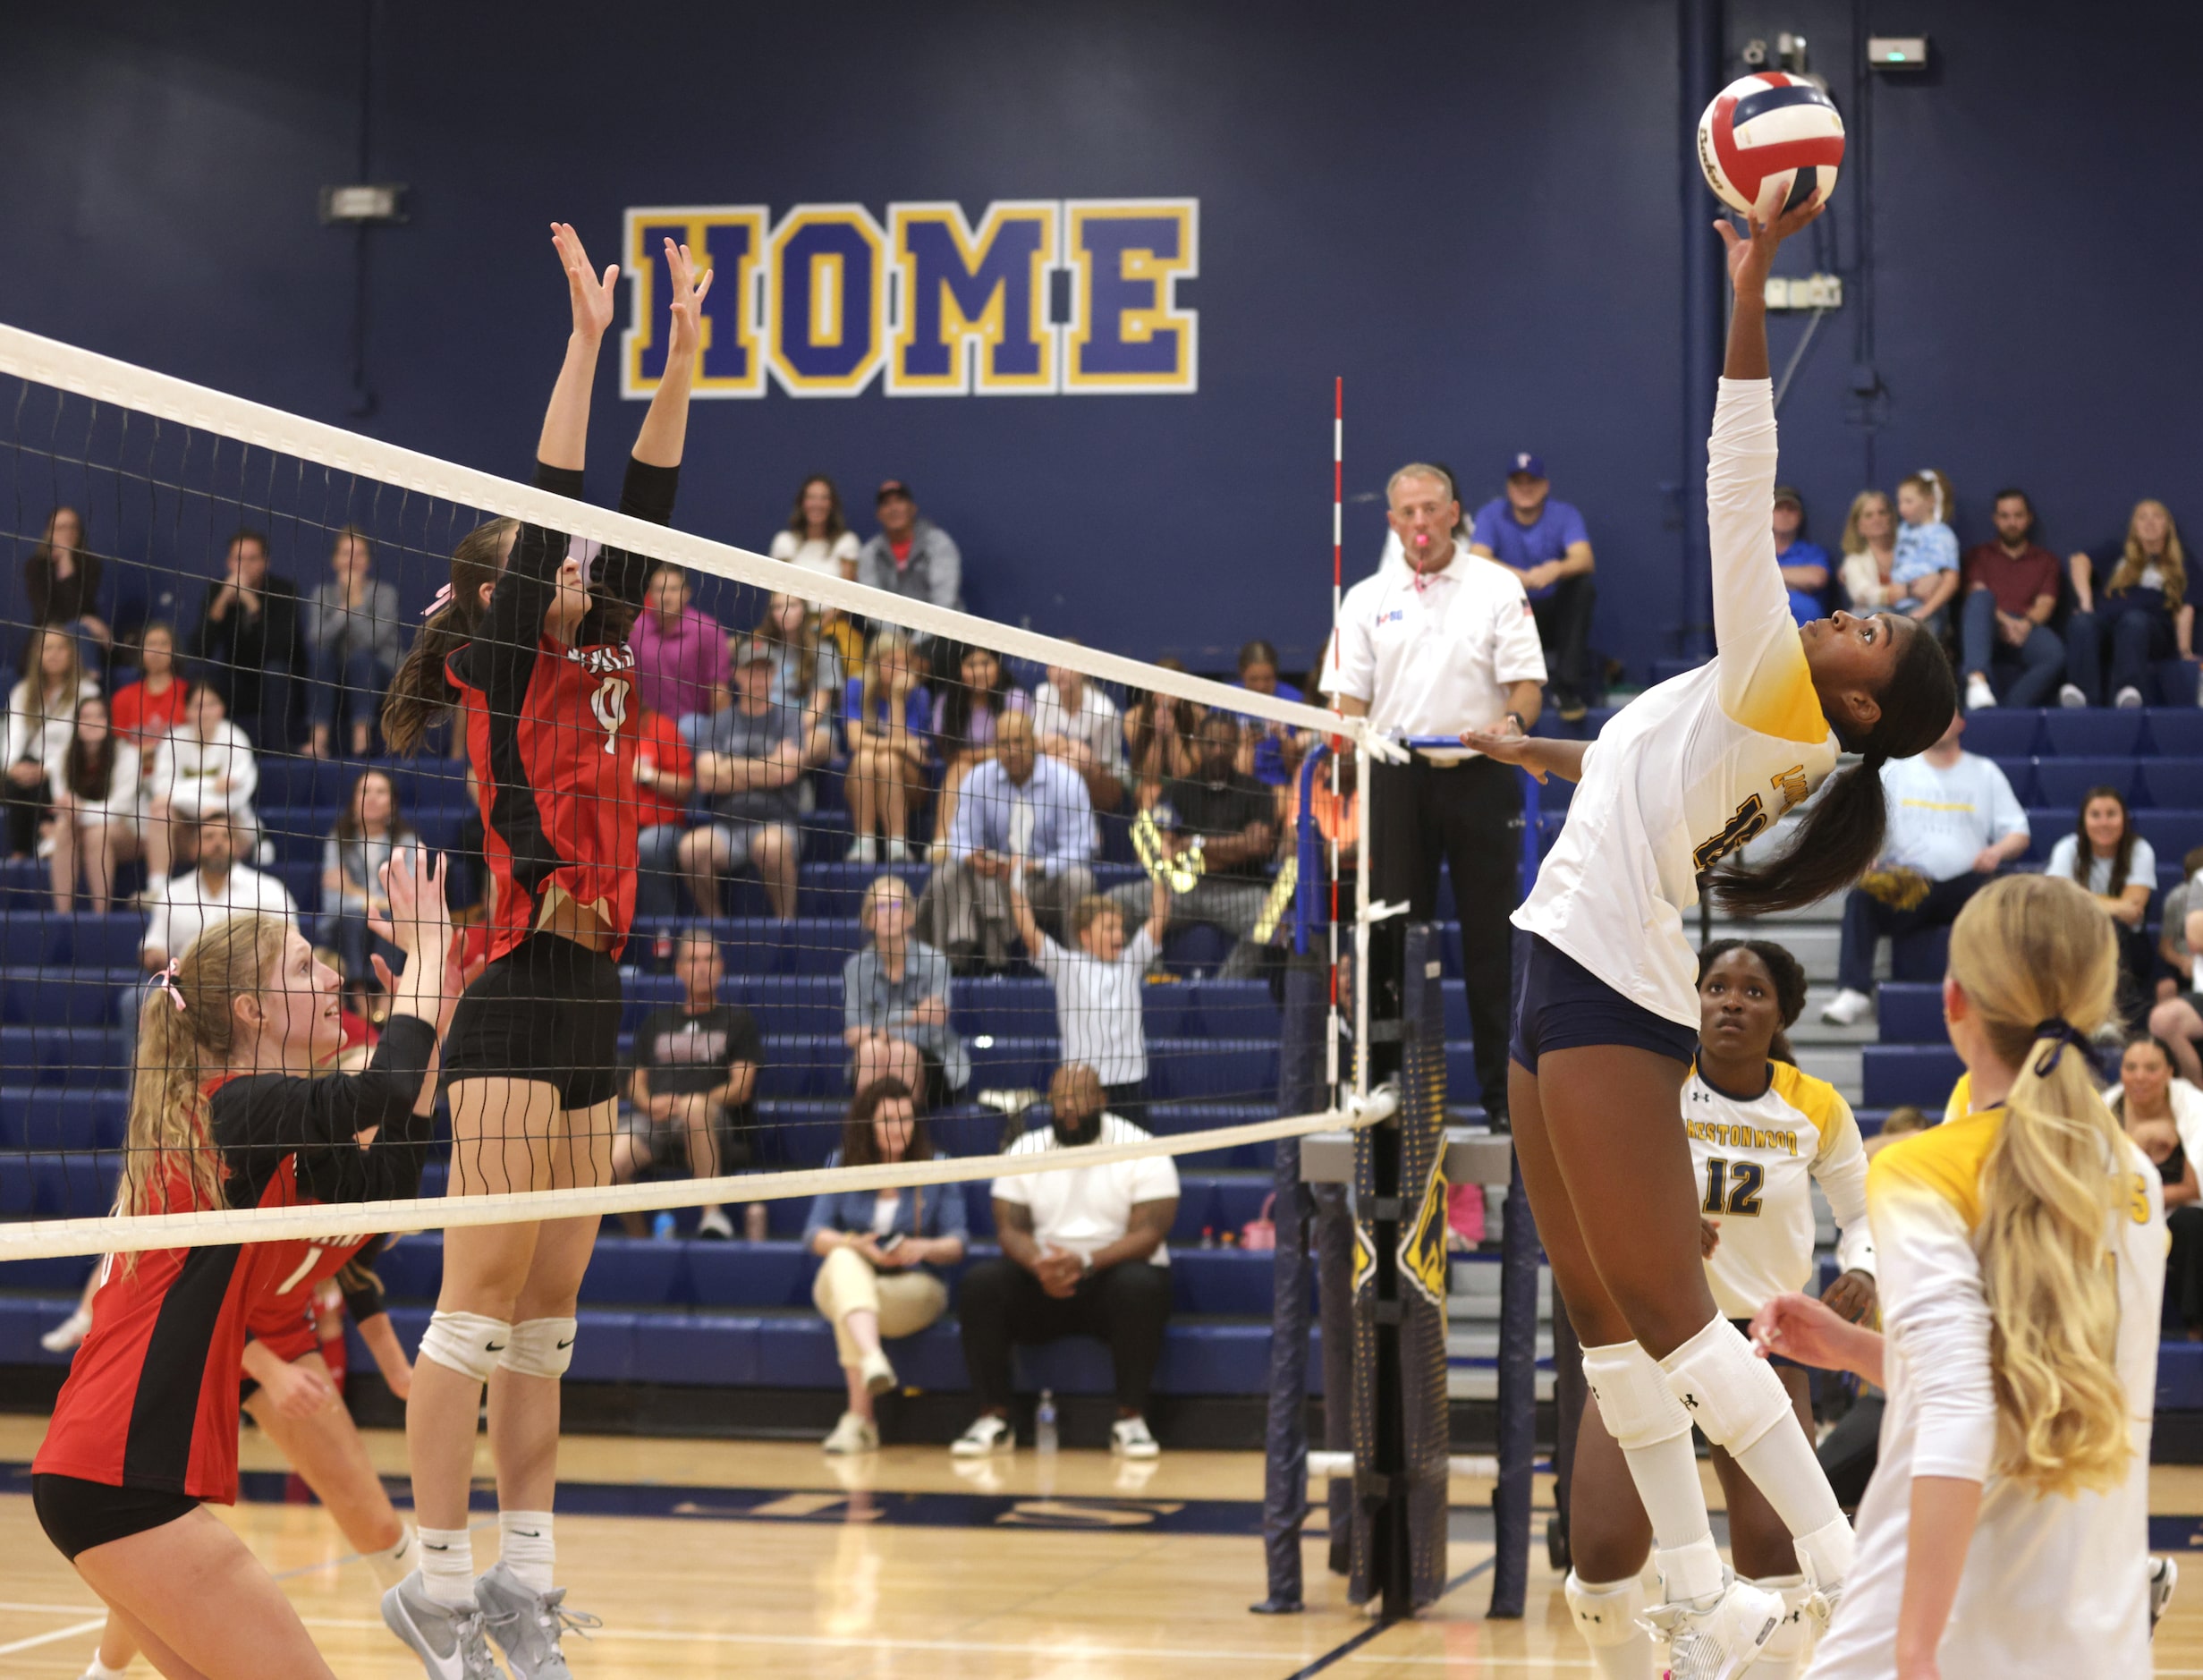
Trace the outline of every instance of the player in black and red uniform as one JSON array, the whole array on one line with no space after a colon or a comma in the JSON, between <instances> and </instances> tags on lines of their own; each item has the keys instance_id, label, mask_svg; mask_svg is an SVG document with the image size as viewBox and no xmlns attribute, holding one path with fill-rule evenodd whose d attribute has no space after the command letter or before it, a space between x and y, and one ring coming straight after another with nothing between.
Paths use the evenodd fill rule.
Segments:
<instances>
[{"instance_id":1,"label":"player in black and red uniform","mask_svg":"<svg viewBox=\"0 0 2203 1680\"><path fill-rule=\"evenodd\" d=\"M462 997L444 1050L453 1126L452 1195L523 1192L610 1183L621 991L615 962L631 921L638 861L628 632L640 604L648 558L580 544L536 525L496 521L470 534L453 555L450 590L394 681L383 723L393 746L411 751L432 720L457 707L485 827L485 860L496 886L491 963ZM590 1216L447 1230L438 1305L422 1341L407 1417L421 1567L385 1596L384 1619L438 1680L470 1676L466 1642L482 1625L502 1643L517 1680L563 1680L562 1591L554 1585L553 1517L561 1378L571 1362L578 1293L600 1221ZM669 240L671 326L665 372L627 466L621 511L664 524L671 518L708 275ZM616 267L598 278L572 227L556 224L553 237L568 280L573 326L538 445L537 486L580 496L590 396L601 339L613 317ZM467 1518L478 1417L486 1384L500 1506L500 1562L477 1582Z\"/></svg>"},{"instance_id":2,"label":"player in black and red uniform","mask_svg":"<svg viewBox=\"0 0 2203 1680\"><path fill-rule=\"evenodd\" d=\"M330 1675L287 1599L233 1532L199 1506L235 1500L240 1367L250 1314L297 1267L298 1243L233 1243L110 1257L91 1329L78 1352L33 1466L33 1502L45 1531L164 1673L291 1679ZM442 872L407 849L383 871L393 920L386 933L408 956L381 1043L365 1072L310 1076L340 1044L338 979L283 917L230 916L204 931L143 1006L118 1212L127 1215L376 1200L416 1194L428 1140L449 926Z\"/></svg>"},{"instance_id":3,"label":"player in black and red uniform","mask_svg":"<svg viewBox=\"0 0 2203 1680\"><path fill-rule=\"evenodd\" d=\"M402 1398L410 1387L411 1365L392 1330L371 1260L386 1238L336 1239L330 1244L285 1243L301 1260L284 1271L276 1289L249 1308L240 1388L241 1406L309 1488L376 1578L379 1593L413 1568L414 1535L394 1510L340 1395L341 1379L326 1359L315 1308L327 1289L340 1291L338 1313L349 1309L396 1395ZM111 1611L94 1658L79 1680L120 1680L138 1650L121 1616ZM262 1268L270 1275L284 1268L284 1258L272 1258Z\"/></svg>"}]
</instances>

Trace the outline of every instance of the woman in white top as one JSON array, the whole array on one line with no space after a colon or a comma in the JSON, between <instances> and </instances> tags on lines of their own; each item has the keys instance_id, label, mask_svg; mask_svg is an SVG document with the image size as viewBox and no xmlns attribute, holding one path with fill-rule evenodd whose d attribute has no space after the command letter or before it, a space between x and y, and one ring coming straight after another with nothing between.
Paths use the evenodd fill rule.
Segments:
<instances>
[{"instance_id":1,"label":"woman in white top","mask_svg":"<svg viewBox=\"0 0 2203 1680\"><path fill-rule=\"evenodd\" d=\"M1853 611L1870 612L1894 606L1907 591L1893 579L1896 544L1897 518L1888 494L1876 488L1860 491L1852 501L1843 533L1840 577L1849 605Z\"/></svg>"},{"instance_id":2,"label":"woman in white top","mask_svg":"<svg viewBox=\"0 0 2203 1680\"><path fill-rule=\"evenodd\" d=\"M226 815L238 833L246 856L258 838L258 824L251 807L258 783L258 763L244 732L226 718L225 702L212 683L200 679L191 685L183 720L165 738L157 752L148 790L148 870L156 883L166 878L172 863L195 861L197 825L216 814Z\"/></svg>"},{"instance_id":3,"label":"woman in white top","mask_svg":"<svg viewBox=\"0 0 2203 1680\"><path fill-rule=\"evenodd\" d=\"M72 738L62 754L55 779L51 883L55 912L66 915L72 912L80 867L93 912L105 915L111 908L116 864L140 855L140 847L141 780L140 751L113 730L106 700L95 694L79 700Z\"/></svg>"},{"instance_id":4,"label":"woman in white top","mask_svg":"<svg viewBox=\"0 0 2203 1680\"><path fill-rule=\"evenodd\" d=\"M1765 327L1765 280L1780 240L1813 219L1808 206L1741 237L1723 222L1735 300L1707 475L1716 658L1651 690L1618 713L1596 743L1470 734L1463 742L1532 771L1580 781L1562 834L1513 922L1534 936L1516 1014L1508 1101L1520 1162L1555 1277L1585 1348L1585 1371L1651 1518L1665 1597L1648 1616L1669 1638L1677 1673L1729 1676L1751 1661L1780 1621L1782 1600L1748 1583L1726 1583L1690 1442L1692 1422L1733 1455L1792 1532L1821 1616L1849 1567L1851 1535L1780 1383L1716 1306L1699 1260L1699 1191L1678 1113L1700 1021L1693 951L1683 922L1707 870L1731 909L1756 915L1817 902L1856 881L1881 849L1885 823L1881 766L1923 751L1945 733L1957 699L1950 664L1922 625L1890 614L1794 624L1772 540L1775 434ZM1750 868L1723 863L1826 781L1789 845ZM1864 762L1829 781L1843 750L1861 752Z\"/></svg>"},{"instance_id":5,"label":"woman in white top","mask_svg":"<svg viewBox=\"0 0 2203 1680\"><path fill-rule=\"evenodd\" d=\"M76 637L64 628L50 627L34 631L26 652L25 675L10 692L6 734L4 778L0 783L8 808L8 853L21 859L30 854L40 820L50 807L63 755L71 737L77 702L99 692L97 682L83 673Z\"/></svg>"},{"instance_id":6,"label":"woman in white top","mask_svg":"<svg viewBox=\"0 0 2203 1680\"><path fill-rule=\"evenodd\" d=\"M2113 1014L2117 955L2103 914L2071 880L2020 875L1995 881L1965 907L1953 927L1944 998L1952 1043L1968 1069L1976 1113L1894 1143L1874 1158L1868 1183L1885 1332L1860 1330L1802 1295L1777 1296L1755 1319L1754 1336L1772 1353L1852 1372L1888 1390L1877 1470L1860 1510L1859 1554L1845 1595L1809 1671L1816 1680L2136 1676L2150 1673L2147 1478L2167 1230L2158 1171L2123 1133L2091 1081L2086 1039Z\"/></svg>"},{"instance_id":7,"label":"woman in white top","mask_svg":"<svg viewBox=\"0 0 2203 1680\"><path fill-rule=\"evenodd\" d=\"M775 534L769 549L771 557L823 575L855 580L862 544L848 525L841 498L832 479L823 475L812 475L801 484L787 526ZM835 650L843 666L853 670L861 660L864 646L862 634L843 613L832 609L821 615L821 632Z\"/></svg>"},{"instance_id":8,"label":"woman in white top","mask_svg":"<svg viewBox=\"0 0 2203 1680\"><path fill-rule=\"evenodd\" d=\"M2148 908L2156 888L2157 865L2152 845L2136 832L2124 795L2112 786L2089 788L2082 801L2074 832L2060 837L2054 845L2044 873L2078 882L2104 906L2117 926L2123 973L2122 1014L2139 1016L2151 994L2156 955L2143 929Z\"/></svg>"},{"instance_id":9,"label":"woman in white top","mask_svg":"<svg viewBox=\"0 0 2203 1680\"><path fill-rule=\"evenodd\" d=\"M1866 1215L1867 1157L1851 1109L1834 1087L1797 1069L1784 1032L1806 1006L1807 976L1790 951L1768 941L1728 939L1708 946L1699 958L1700 1051L1683 1098L1682 1116L1700 1186L1706 1271L1720 1311L1744 1323L1770 1298L1805 1288L1814 1274L1817 1226L1811 1184L1821 1184L1839 1229L1837 1279L1822 1298L1849 1320L1870 1314L1875 1300L1873 1251ZM1653 1534L1621 1453L1594 1403L1586 1404L1573 1462L1569 1536L1573 1565L1565 1587L1572 1611L1604 1680L1655 1680L1653 1642L1639 1622L1646 1608L1640 1574L1652 1548ZM1788 1529L1730 1455L1716 1447L1713 1459L1724 1492L1736 1572L1796 1605L1807 1597ZM1804 1617L1788 1617L1750 1670L1750 1680L1796 1680L1806 1654ZM1808 1372L1786 1361L1777 1371L1805 1438L1815 1438Z\"/></svg>"}]
</instances>

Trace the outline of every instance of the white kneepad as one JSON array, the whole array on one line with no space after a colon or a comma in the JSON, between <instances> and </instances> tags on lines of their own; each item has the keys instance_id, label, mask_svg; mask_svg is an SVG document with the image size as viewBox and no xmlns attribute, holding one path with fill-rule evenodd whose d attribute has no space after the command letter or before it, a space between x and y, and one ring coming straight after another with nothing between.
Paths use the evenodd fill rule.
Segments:
<instances>
[{"instance_id":1,"label":"white kneepad","mask_svg":"<svg viewBox=\"0 0 2203 1680\"><path fill-rule=\"evenodd\" d=\"M419 1345L418 1355L478 1381L486 1381L495 1365L508 1350L513 1328L509 1322L478 1314L438 1310L433 1313Z\"/></svg>"},{"instance_id":2,"label":"white kneepad","mask_svg":"<svg viewBox=\"0 0 2203 1680\"><path fill-rule=\"evenodd\" d=\"M1565 1594L1575 1625L1587 1644L1596 1648L1610 1648L1626 1643L1642 1633L1638 1623L1648 1607L1642 1578L1634 1576L1622 1582L1585 1583L1572 1568L1565 1580Z\"/></svg>"},{"instance_id":3,"label":"white kneepad","mask_svg":"<svg viewBox=\"0 0 2203 1680\"><path fill-rule=\"evenodd\" d=\"M1584 1349L1582 1369L1608 1433L1626 1451L1641 1450L1690 1433L1691 1419L1677 1399L1659 1365L1634 1341Z\"/></svg>"},{"instance_id":4,"label":"white kneepad","mask_svg":"<svg viewBox=\"0 0 2203 1680\"><path fill-rule=\"evenodd\" d=\"M513 1324L509 1344L497 1362L517 1374L557 1380L568 1371L578 1326L575 1317L532 1319Z\"/></svg>"},{"instance_id":5,"label":"white kneepad","mask_svg":"<svg viewBox=\"0 0 2203 1680\"><path fill-rule=\"evenodd\" d=\"M1775 1426L1793 1415L1790 1396L1768 1363L1754 1355L1744 1336L1724 1319L1716 1318L1660 1363L1668 1385L1691 1420L1712 1443L1734 1455L1749 1449Z\"/></svg>"}]
</instances>

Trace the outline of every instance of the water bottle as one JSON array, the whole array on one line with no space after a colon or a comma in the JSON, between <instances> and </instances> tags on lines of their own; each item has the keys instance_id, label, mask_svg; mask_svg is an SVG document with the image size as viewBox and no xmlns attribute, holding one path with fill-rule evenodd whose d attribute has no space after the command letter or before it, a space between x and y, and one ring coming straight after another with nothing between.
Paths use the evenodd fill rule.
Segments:
<instances>
[{"instance_id":1,"label":"water bottle","mask_svg":"<svg viewBox=\"0 0 2203 1680\"><path fill-rule=\"evenodd\" d=\"M1036 1413L1036 1448L1040 1455L1051 1456L1057 1452L1059 1442L1057 1413L1051 1390L1043 1388Z\"/></svg>"},{"instance_id":2,"label":"water bottle","mask_svg":"<svg viewBox=\"0 0 2203 1680\"><path fill-rule=\"evenodd\" d=\"M655 1215L652 1224L652 1234L655 1240L660 1242L672 1242L675 1235L675 1216L669 1210L661 1210Z\"/></svg>"}]
</instances>

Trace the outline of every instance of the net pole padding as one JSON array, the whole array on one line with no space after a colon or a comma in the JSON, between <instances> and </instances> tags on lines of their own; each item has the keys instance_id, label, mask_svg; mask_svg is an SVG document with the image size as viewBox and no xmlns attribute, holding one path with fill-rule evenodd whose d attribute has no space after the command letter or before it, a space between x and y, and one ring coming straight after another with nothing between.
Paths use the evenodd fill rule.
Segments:
<instances>
[{"instance_id":1,"label":"net pole padding","mask_svg":"<svg viewBox=\"0 0 2203 1680\"><path fill-rule=\"evenodd\" d=\"M1309 1511L1308 1382L1313 1195L1301 1178L1301 1151L1298 1138L1276 1145L1272 1203L1274 1226L1272 1335L1265 1442L1265 1481L1262 1522L1267 1596L1252 1608L1257 1614L1290 1614L1304 1608L1301 1539ZM1323 1099L1321 1047L1328 980L1319 962L1306 953L1304 937L1284 975L1278 1106L1291 1113Z\"/></svg>"},{"instance_id":2,"label":"net pole padding","mask_svg":"<svg viewBox=\"0 0 2203 1680\"><path fill-rule=\"evenodd\" d=\"M306 1240L648 1211L713 1203L794 1199L834 1192L911 1188L1076 1169L1278 1141L1343 1126L1354 1131L1375 1124L1391 1114L1390 1092L1366 1105L1160 1137L1130 1144L1082 1146L1077 1151L968 1157L698 1179L526 1192L127 1216L0 1223L0 1260L211 1246L285 1238Z\"/></svg>"},{"instance_id":3,"label":"net pole padding","mask_svg":"<svg viewBox=\"0 0 2203 1680\"><path fill-rule=\"evenodd\" d=\"M445 461L0 324L0 373L191 428L387 486L691 567L739 584L796 594L807 601L996 652L1076 669L1085 675L1308 731L1360 738L1362 721L958 612L827 574L801 571L788 563Z\"/></svg>"}]
</instances>

